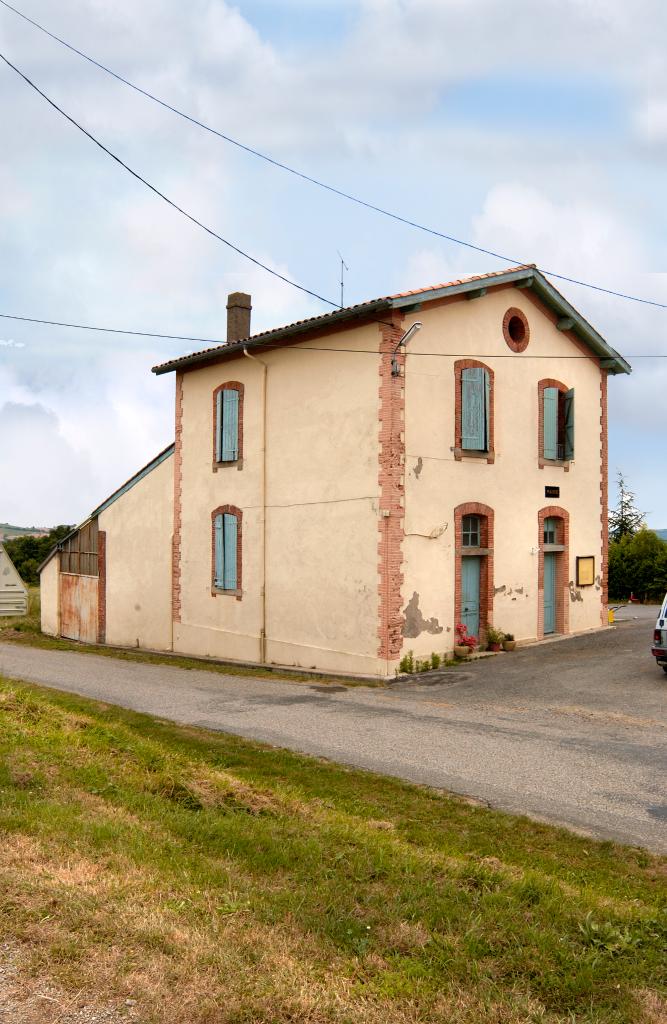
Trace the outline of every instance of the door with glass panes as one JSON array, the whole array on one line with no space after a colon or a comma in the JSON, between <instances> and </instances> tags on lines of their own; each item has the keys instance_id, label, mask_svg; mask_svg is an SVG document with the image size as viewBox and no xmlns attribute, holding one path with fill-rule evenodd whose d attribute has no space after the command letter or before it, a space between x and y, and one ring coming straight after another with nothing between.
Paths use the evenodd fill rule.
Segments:
<instances>
[{"instance_id":1,"label":"door with glass panes","mask_svg":"<svg viewBox=\"0 0 667 1024\"><path fill-rule=\"evenodd\" d=\"M466 626L468 635L478 637L480 629L480 588L482 556L478 553L481 547L481 517L477 515L465 515L462 522L462 553L461 576L461 621Z\"/></svg>"},{"instance_id":2,"label":"door with glass panes","mask_svg":"<svg viewBox=\"0 0 667 1024\"><path fill-rule=\"evenodd\" d=\"M543 595L544 609L544 634L551 634L556 632L557 614L557 591L556 587L557 575L557 559L563 555L556 552L545 550L544 555L544 591ZM558 529L559 521L555 518L546 518L544 522L544 543L545 547L556 544L558 539Z\"/></svg>"}]
</instances>

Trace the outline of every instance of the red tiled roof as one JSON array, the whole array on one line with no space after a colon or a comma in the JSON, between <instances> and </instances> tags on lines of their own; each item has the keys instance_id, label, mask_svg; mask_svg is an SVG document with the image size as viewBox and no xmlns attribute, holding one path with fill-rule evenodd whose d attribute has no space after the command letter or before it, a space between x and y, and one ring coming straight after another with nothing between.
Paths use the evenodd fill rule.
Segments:
<instances>
[{"instance_id":1,"label":"red tiled roof","mask_svg":"<svg viewBox=\"0 0 667 1024\"><path fill-rule=\"evenodd\" d=\"M462 278L451 281L378 298L294 322L285 326L269 329L232 343L224 342L168 361L153 367L153 372L160 374L187 364L191 361L203 362L207 356L250 343L255 343L276 334L284 335L294 332L300 333L305 329L324 326L334 319L346 319L347 317L362 316L364 312L392 302L398 299L424 295L428 293L477 281L484 281L526 269L536 269L534 263Z\"/></svg>"},{"instance_id":2,"label":"red tiled roof","mask_svg":"<svg viewBox=\"0 0 667 1024\"><path fill-rule=\"evenodd\" d=\"M536 264L525 264L506 268L494 272L490 272L480 275L474 275L427 287L394 294L388 298L393 299L404 298L415 295L422 295L430 291L436 291L447 288L470 283L476 281L486 280L522 270L533 270L537 269Z\"/></svg>"}]
</instances>

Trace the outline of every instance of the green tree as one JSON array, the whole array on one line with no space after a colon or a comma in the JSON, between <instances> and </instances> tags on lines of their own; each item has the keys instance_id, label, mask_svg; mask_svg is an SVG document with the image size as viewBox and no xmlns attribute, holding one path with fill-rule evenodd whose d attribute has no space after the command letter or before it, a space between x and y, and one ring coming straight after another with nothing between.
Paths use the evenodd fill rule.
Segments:
<instances>
[{"instance_id":1,"label":"green tree","mask_svg":"<svg viewBox=\"0 0 667 1024\"><path fill-rule=\"evenodd\" d=\"M17 570L25 583L35 586L39 581L38 569L53 547L71 531L73 527L66 525L61 525L54 528L45 537L23 536L5 541L4 545Z\"/></svg>"},{"instance_id":2,"label":"green tree","mask_svg":"<svg viewBox=\"0 0 667 1024\"><path fill-rule=\"evenodd\" d=\"M642 527L634 535L626 534L609 545L609 593L615 599L626 599L632 594L644 601L661 601L667 591L667 542L660 539L654 531Z\"/></svg>"},{"instance_id":3,"label":"green tree","mask_svg":"<svg viewBox=\"0 0 667 1024\"><path fill-rule=\"evenodd\" d=\"M609 510L609 535L611 540L617 541L626 536L633 536L644 524L645 515L635 505L636 498L634 493L629 490L622 472L617 472L618 502L615 508Z\"/></svg>"}]
</instances>

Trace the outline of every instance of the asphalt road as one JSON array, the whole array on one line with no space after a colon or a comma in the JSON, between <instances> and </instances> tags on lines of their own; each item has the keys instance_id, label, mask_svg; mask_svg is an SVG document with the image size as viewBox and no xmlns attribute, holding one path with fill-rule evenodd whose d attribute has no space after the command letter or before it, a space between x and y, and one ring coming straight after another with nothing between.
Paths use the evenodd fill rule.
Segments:
<instances>
[{"instance_id":1,"label":"asphalt road","mask_svg":"<svg viewBox=\"0 0 667 1024\"><path fill-rule=\"evenodd\" d=\"M648 651L656 610L644 608L625 613L617 628L483 659L445 673L439 682L424 679L380 689L292 683L141 664L90 655L0 644L0 675L32 681L177 721L236 734L474 797L498 808L553 822L601 838L610 838L667 853L667 759L665 755L667 675L657 668Z\"/></svg>"}]
</instances>

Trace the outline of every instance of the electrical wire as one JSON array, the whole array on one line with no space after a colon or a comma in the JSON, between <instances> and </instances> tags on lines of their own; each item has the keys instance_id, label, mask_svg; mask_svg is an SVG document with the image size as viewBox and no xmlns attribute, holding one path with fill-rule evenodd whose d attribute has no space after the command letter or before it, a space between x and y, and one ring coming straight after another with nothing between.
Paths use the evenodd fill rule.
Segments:
<instances>
[{"instance_id":1,"label":"electrical wire","mask_svg":"<svg viewBox=\"0 0 667 1024\"><path fill-rule=\"evenodd\" d=\"M593 355L542 355L510 352L506 353L491 353L485 354L475 352L475 358L484 359L529 359L538 360L542 359L573 360L597 358ZM405 357L444 358L471 358L471 352L420 352L408 348L405 353ZM377 355L382 354L376 350L344 349L330 347L308 346L299 344L297 349L301 351L324 352L337 352L347 354L362 354ZM643 358L667 358L667 353L663 354L628 355L630 359Z\"/></svg>"},{"instance_id":2,"label":"electrical wire","mask_svg":"<svg viewBox=\"0 0 667 1024\"><path fill-rule=\"evenodd\" d=\"M195 342L199 344L224 344L220 339L214 339L144 331L128 329L112 328L57 321L0 313L0 318L51 326L63 327L81 330L126 335L172 340Z\"/></svg>"},{"instance_id":3,"label":"electrical wire","mask_svg":"<svg viewBox=\"0 0 667 1024\"><path fill-rule=\"evenodd\" d=\"M0 313L0 319L6 319L49 326L64 327L79 330L170 340L187 341L220 346L223 351L227 343L219 339L201 338L192 336L97 326L72 322L57 321ZM350 355L370 355L377 356L381 354L378 350L347 349L319 346L308 346L297 343L296 351L336 353ZM459 352L422 352L411 350L406 353L411 357L438 358L468 358L471 353ZM546 360L550 359L567 360L591 359L589 355L541 355L520 353L521 360ZM478 359L517 359L517 353L476 353ZM628 359L667 359L667 354L629 354ZM372 320L381 324L385 322Z\"/></svg>"},{"instance_id":4,"label":"electrical wire","mask_svg":"<svg viewBox=\"0 0 667 1024\"><path fill-rule=\"evenodd\" d=\"M338 304L295 282L269 267L229 241L182 208L121 159L59 106L1 52L0 59L53 108L131 175L170 206L201 229L262 269L293 287L337 309ZM103 328L87 325L44 320L9 314L0 314L2 318L53 326L58 326L111 333L178 340L209 344L213 339L202 339L185 336L171 335L114 328ZM305 350L324 351L320 348L309 349L305 346L301 346ZM571 356L562 358L590 358L586 356ZM368 354L378 354L371 350L367 350ZM410 353L416 355L429 355L425 353ZM347 351L338 349L329 349L329 351ZM456 354L447 353L448 358ZM376 319L376 323L385 323Z\"/></svg>"},{"instance_id":5,"label":"electrical wire","mask_svg":"<svg viewBox=\"0 0 667 1024\"><path fill-rule=\"evenodd\" d=\"M187 121L245 152L322 189L374 212L422 232L513 265L525 265L528 261L512 258L428 226L393 212L313 177L286 164L210 126L158 97L87 54L26 15L6 0L0 0L0 4L37 29L72 52L133 90ZM538 266L541 272L559 280L578 285L611 296L667 310L667 303L644 298L598 285ZM325 302L330 302L312 292L307 292Z\"/></svg>"},{"instance_id":6,"label":"electrical wire","mask_svg":"<svg viewBox=\"0 0 667 1024\"><path fill-rule=\"evenodd\" d=\"M324 297L274 270L228 240L181 207L126 163L59 106L1 52L0 59L55 110L80 131L99 148L137 180L184 217L229 248L276 278L334 308L339 308L338 303Z\"/></svg>"}]
</instances>

